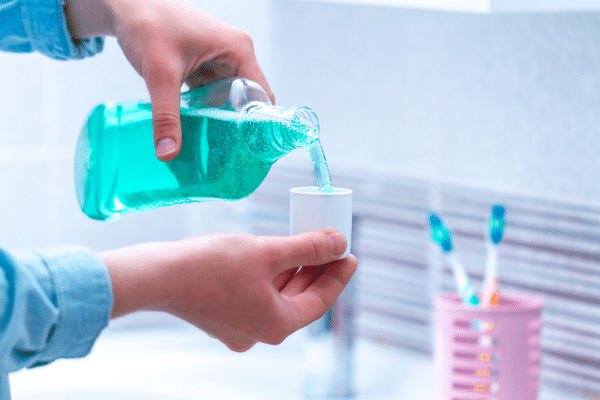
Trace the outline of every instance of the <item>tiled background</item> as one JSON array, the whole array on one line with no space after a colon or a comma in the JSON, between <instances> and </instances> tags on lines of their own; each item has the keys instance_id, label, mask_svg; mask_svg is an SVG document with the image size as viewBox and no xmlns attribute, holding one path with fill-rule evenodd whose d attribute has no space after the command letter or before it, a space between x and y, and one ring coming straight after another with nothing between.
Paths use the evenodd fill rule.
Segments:
<instances>
[{"instance_id":1,"label":"tiled background","mask_svg":"<svg viewBox=\"0 0 600 400\"><path fill-rule=\"evenodd\" d=\"M596 183L600 164L599 110L600 106L600 13L474 14L289 1L274 2L273 50L275 62L273 82L282 102L307 104L314 108L321 120L324 146L329 159L335 162L439 180L457 181L473 185L546 195L600 201L600 190Z\"/></svg>"}]
</instances>

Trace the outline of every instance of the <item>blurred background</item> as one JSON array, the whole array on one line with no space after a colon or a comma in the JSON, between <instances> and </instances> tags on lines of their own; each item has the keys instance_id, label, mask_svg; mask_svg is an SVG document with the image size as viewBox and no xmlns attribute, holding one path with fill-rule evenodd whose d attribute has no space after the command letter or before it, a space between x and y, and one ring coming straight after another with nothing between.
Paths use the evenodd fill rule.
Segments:
<instances>
[{"instance_id":1,"label":"blurred background","mask_svg":"<svg viewBox=\"0 0 600 400\"><path fill-rule=\"evenodd\" d=\"M474 281L480 285L484 256L483 229L490 204L502 201L507 207L506 245L501 252L500 280L504 287L544 296L548 307L545 315L543 399L581 398L584 393L600 393L600 252L600 11L570 8L565 0L559 8L538 6L499 12L483 12L384 5L366 2L323 2L284 0L193 0L188 1L251 34L258 59L281 106L305 105L313 109L321 121L321 138L335 185L355 189L357 222L355 248L359 262L356 336L361 339L356 362L357 385L365 398L397 398L394 393L413 393L411 399L431 398L431 297L452 288L449 269L430 246L425 218L430 209L444 214L456 230L456 241ZM77 243L99 251L146 241L175 239L216 231L245 231L260 234L287 234L287 189L314 182L308 157L298 150L276 163L263 187L242 202L179 205L106 223L87 219L78 208L73 181L73 158L78 133L89 111L100 102L148 99L144 82L128 64L114 39L108 38L103 53L82 61L58 62L36 54L0 54L0 124L2 131L0 146L0 245L13 249L31 249ZM88 360L58 362L46 367L13 375L14 398L33 398L55 384L57 398L66 398L55 378L77 372L83 376L97 376L108 389L112 378L99 373L121 353L133 359L131 343L147 356L161 347L157 367L181 377L178 367L192 353L194 366L203 370L203 357L226 378L207 392L206 375L190 377L181 396L235 398L232 380L249 399L252 386L260 398L290 390L289 400L298 396L301 352L302 340L294 335L279 348L261 346L245 355L230 355L223 347L168 316L144 313L113 321L96 346L112 356L101 356L96 348ZM118 374L131 399L139 382L151 382L150 374L136 380L133 370L149 366L141 361ZM234 366L259 364L280 381L249 379L248 370ZM407 358L411 360L414 379L398 380ZM408 392L404 384L422 387ZM82 372L82 364L95 373Z\"/></svg>"}]
</instances>

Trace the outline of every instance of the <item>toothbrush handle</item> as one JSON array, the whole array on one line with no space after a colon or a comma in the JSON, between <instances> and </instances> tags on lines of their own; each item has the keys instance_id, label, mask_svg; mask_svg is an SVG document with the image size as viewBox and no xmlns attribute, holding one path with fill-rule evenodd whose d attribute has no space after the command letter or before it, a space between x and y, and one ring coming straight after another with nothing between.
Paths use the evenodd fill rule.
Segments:
<instances>
[{"instance_id":1,"label":"toothbrush handle","mask_svg":"<svg viewBox=\"0 0 600 400\"><path fill-rule=\"evenodd\" d=\"M451 254L448 258L453 270L453 274L456 284L459 289L463 288L467 285L468 281L468 277L464 268L455 255Z\"/></svg>"},{"instance_id":2,"label":"toothbrush handle","mask_svg":"<svg viewBox=\"0 0 600 400\"><path fill-rule=\"evenodd\" d=\"M486 266L485 273L484 282L488 282L491 280L496 278L497 274L498 249L496 245L495 245L488 241L487 245L487 249Z\"/></svg>"},{"instance_id":3,"label":"toothbrush handle","mask_svg":"<svg viewBox=\"0 0 600 400\"><path fill-rule=\"evenodd\" d=\"M496 278L486 281L482 291L481 300L481 305L486 308L489 307L494 306L499 304L498 278Z\"/></svg>"},{"instance_id":4,"label":"toothbrush handle","mask_svg":"<svg viewBox=\"0 0 600 400\"><path fill-rule=\"evenodd\" d=\"M453 274L458 291L462 302L466 304L476 305L480 304L476 294L473 286L469 280L466 271L462 265L459 261L455 254L450 254L448 258L453 270Z\"/></svg>"},{"instance_id":5,"label":"toothbrush handle","mask_svg":"<svg viewBox=\"0 0 600 400\"><path fill-rule=\"evenodd\" d=\"M484 307L490 307L498 304L499 302L498 284L497 273L498 249L496 245L488 241L487 246L487 256L485 274L481 297L481 305Z\"/></svg>"}]
</instances>

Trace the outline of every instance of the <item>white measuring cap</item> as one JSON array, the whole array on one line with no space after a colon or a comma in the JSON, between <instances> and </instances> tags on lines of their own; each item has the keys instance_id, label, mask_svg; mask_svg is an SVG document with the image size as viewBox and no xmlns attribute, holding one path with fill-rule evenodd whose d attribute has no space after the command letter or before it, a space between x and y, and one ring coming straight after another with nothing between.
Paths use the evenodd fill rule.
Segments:
<instances>
[{"instance_id":1,"label":"white measuring cap","mask_svg":"<svg viewBox=\"0 0 600 400\"><path fill-rule=\"evenodd\" d=\"M333 190L328 192L319 190L319 187L300 187L290 189L290 234L293 235L312 231L332 229L340 231L345 237L347 241L347 247L345 253L339 258L345 258L350 254L351 248L352 216L352 190L343 188L333 188Z\"/></svg>"}]
</instances>

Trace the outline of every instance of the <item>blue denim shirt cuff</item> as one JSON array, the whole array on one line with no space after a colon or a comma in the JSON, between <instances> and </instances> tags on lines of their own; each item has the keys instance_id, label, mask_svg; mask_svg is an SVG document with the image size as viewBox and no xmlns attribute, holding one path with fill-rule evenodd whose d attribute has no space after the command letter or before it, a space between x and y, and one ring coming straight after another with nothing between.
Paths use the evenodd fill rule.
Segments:
<instances>
[{"instance_id":1,"label":"blue denim shirt cuff","mask_svg":"<svg viewBox=\"0 0 600 400\"><path fill-rule=\"evenodd\" d=\"M100 259L88 249L76 247L64 247L39 252L50 273L54 286L59 312L59 319L55 329L41 360L52 361L59 358L70 358L83 357L89 353L95 341L101 332L107 325L111 315L113 299L111 282L107 269Z\"/></svg>"},{"instance_id":2,"label":"blue denim shirt cuff","mask_svg":"<svg viewBox=\"0 0 600 400\"><path fill-rule=\"evenodd\" d=\"M49 57L61 60L80 59L93 55L103 50L103 39L98 37L86 39L73 39L69 31L64 11L64 0L21 0L24 27L33 50L37 51Z\"/></svg>"}]
</instances>

